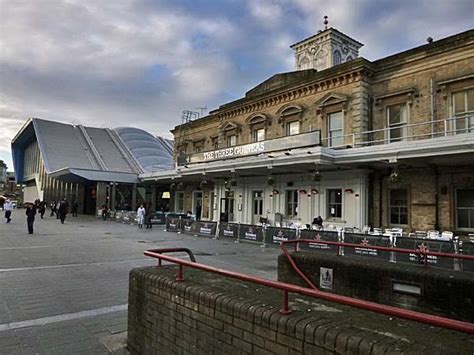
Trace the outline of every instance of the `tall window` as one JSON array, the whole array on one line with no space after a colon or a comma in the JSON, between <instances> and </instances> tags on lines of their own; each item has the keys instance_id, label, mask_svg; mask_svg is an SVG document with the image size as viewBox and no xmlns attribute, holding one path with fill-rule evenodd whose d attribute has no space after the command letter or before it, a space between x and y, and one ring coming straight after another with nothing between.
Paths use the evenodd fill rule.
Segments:
<instances>
[{"instance_id":1,"label":"tall window","mask_svg":"<svg viewBox=\"0 0 474 355\"><path fill-rule=\"evenodd\" d=\"M204 140L196 142L194 144L194 152L197 153L202 152L204 149Z\"/></svg>"},{"instance_id":2,"label":"tall window","mask_svg":"<svg viewBox=\"0 0 474 355\"><path fill-rule=\"evenodd\" d=\"M390 224L395 225L408 225L408 191L405 189L393 189L389 191L389 218Z\"/></svg>"},{"instance_id":3,"label":"tall window","mask_svg":"<svg viewBox=\"0 0 474 355\"><path fill-rule=\"evenodd\" d=\"M218 137L213 137L212 140L212 145L213 149L217 150L219 146L218 145Z\"/></svg>"},{"instance_id":4,"label":"tall window","mask_svg":"<svg viewBox=\"0 0 474 355\"><path fill-rule=\"evenodd\" d=\"M294 121L292 122L287 123L287 132L286 132L288 136L300 134L300 122L298 121Z\"/></svg>"},{"instance_id":5,"label":"tall window","mask_svg":"<svg viewBox=\"0 0 474 355\"><path fill-rule=\"evenodd\" d=\"M474 132L474 88L472 88L457 92L452 94L452 110L455 121L455 128L454 128L457 133L461 133Z\"/></svg>"},{"instance_id":6,"label":"tall window","mask_svg":"<svg viewBox=\"0 0 474 355\"><path fill-rule=\"evenodd\" d=\"M341 54L339 50L335 50L333 54L333 65L337 65L342 63L342 58Z\"/></svg>"},{"instance_id":7,"label":"tall window","mask_svg":"<svg viewBox=\"0 0 474 355\"><path fill-rule=\"evenodd\" d=\"M230 135L228 136L227 137L227 147L231 147L237 145L237 136L235 135Z\"/></svg>"},{"instance_id":8,"label":"tall window","mask_svg":"<svg viewBox=\"0 0 474 355\"><path fill-rule=\"evenodd\" d=\"M265 140L265 128L261 128L253 130L253 141L256 142L262 141Z\"/></svg>"},{"instance_id":9,"label":"tall window","mask_svg":"<svg viewBox=\"0 0 474 355\"><path fill-rule=\"evenodd\" d=\"M184 212L184 192L180 191L177 191L175 194L175 212Z\"/></svg>"},{"instance_id":10,"label":"tall window","mask_svg":"<svg viewBox=\"0 0 474 355\"><path fill-rule=\"evenodd\" d=\"M332 147L337 146L343 146L343 115L342 111L332 113L327 115L328 119L327 125L328 131L327 137L328 135L328 146Z\"/></svg>"},{"instance_id":11,"label":"tall window","mask_svg":"<svg viewBox=\"0 0 474 355\"><path fill-rule=\"evenodd\" d=\"M328 189L328 194L327 215L333 218L342 218L342 189Z\"/></svg>"},{"instance_id":12,"label":"tall window","mask_svg":"<svg viewBox=\"0 0 474 355\"><path fill-rule=\"evenodd\" d=\"M474 189L462 188L456 190L456 228L459 229L471 230L474 231Z\"/></svg>"},{"instance_id":13,"label":"tall window","mask_svg":"<svg viewBox=\"0 0 474 355\"><path fill-rule=\"evenodd\" d=\"M406 135L406 126L408 121L407 108L407 103L393 105L386 107L387 115L388 141L391 142L401 141Z\"/></svg>"},{"instance_id":14,"label":"tall window","mask_svg":"<svg viewBox=\"0 0 474 355\"><path fill-rule=\"evenodd\" d=\"M298 215L298 190L286 190L286 215L290 217L294 217Z\"/></svg>"}]
</instances>

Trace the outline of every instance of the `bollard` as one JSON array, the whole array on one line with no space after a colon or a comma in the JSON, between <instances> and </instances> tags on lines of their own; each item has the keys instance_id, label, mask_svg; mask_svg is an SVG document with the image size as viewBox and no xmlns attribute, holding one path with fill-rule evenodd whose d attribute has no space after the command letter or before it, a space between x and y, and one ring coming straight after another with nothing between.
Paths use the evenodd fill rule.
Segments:
<instances>
[{"instance_id":1,"label":"bollard","mask_svg":"<svg viewBox=\"0 0 474 355\"><path fill-rule=\"evenodd\" d=\"M240 230L241 232L240 220L238 223L237 239L234 243L240 243Z\"/></svg>"}]
</instances>

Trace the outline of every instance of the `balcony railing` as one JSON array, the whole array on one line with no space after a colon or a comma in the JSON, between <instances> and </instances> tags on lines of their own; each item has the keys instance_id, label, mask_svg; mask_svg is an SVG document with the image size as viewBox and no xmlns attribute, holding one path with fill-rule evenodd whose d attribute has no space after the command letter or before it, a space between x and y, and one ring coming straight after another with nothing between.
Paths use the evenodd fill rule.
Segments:
<instances>
[{"instance_id":1,"label":"balcony railing","mask_svg":"<svg viewBox=\"0 0 474 355\"><path fill-rule=\"evenodd\" d=\"M428 121L417 123L400 125L393 127L372 130L368 131L351 133L352 134L321 138L323 146L335 148L350 148L393 143L429 139L446 136L468 133L474 133L474 115L432 121ZM338 144L330 144L336 140L343 142Z\"/></svg>"}]
</instances>

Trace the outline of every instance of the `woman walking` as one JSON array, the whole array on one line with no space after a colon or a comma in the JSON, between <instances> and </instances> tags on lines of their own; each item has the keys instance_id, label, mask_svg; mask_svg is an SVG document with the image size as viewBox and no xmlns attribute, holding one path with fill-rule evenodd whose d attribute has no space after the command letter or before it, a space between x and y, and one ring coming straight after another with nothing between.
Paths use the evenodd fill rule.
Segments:
<instances>
[{"instance_id":1,"label":"woman walking","mask_svg":"<svg viewBox=\"0 0 474 355\"><path fill-rule=\"evenodd\" d=\"M137 211L137 215L138 223L139 228L142 228L145 220L146 211L143 205L144 204L141 204Z\"/></svg>"}]
</instances>

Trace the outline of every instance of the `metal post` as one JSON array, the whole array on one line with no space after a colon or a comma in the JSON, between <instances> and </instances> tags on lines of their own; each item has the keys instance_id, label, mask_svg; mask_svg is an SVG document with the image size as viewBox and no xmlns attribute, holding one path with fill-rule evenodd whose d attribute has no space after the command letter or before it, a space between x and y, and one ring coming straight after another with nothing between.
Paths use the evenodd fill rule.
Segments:
<instances>
[{"instance_id":1,"label":"metal post","mask_svg":"<svg viewBox=\"0 0 474 355\"><path fill-rule=\"evenodd\" d=\"M183 264L179 264L179 271L177 276L176 277L176 281L181 282L185 281L184 280L184 268Z\"/></svg>"},{"instance_id":2,"label":"metal post","mask_svg":"<svg viewBox=\"0 0 474 355\"><path fill-rule=\"evenodd\" d=\"M182 218L183 217L179 216L178 225L178 232L176 233L181 234Z\"/></svg>"},{"instance_id":3,"label":"metal post","mask_svg":"<svg viewBox=\"0 0 474 355\"><path fill-rule=\"evenodd\" d=\"M282 309L279 310L280 314L286 315L291 313L291 310L289 309L288 302L288 292L287 290L283 290L283 305Z\"/></svg>"},{"instance_id":4,"label":"metal post","mask_svg":"<svg viewBox=\"0 0 474 355\"><path fill-rule=\"evenodd\" d=\"M263 238L262 239L262 245L259 247L263 248L266 248L266 238L267 234L266 230L267 228L265 224L262 229Z\"/></svg>"},{"instance_id":5,"label":"metal post","mask_svg":"<svg viewBox=\"0 0 474 355\"><path fill-rule=\"evenodd\" d=\"M219 235L220 221L218 221L216 226L216 230L215 235L213 238L213 240L217 240L219 239Z\"/></svg>"},{"instance_id":6,"label":"metal post","mask_svg":"<svg viewBox=\"0 0 474 355\"><path fill-rule=\"evenodd\" d=\"M235 242L236 243L240 243L240 234L241 230L240 221L238 223L237 239Z\"/></svg>"}]
</instances>

